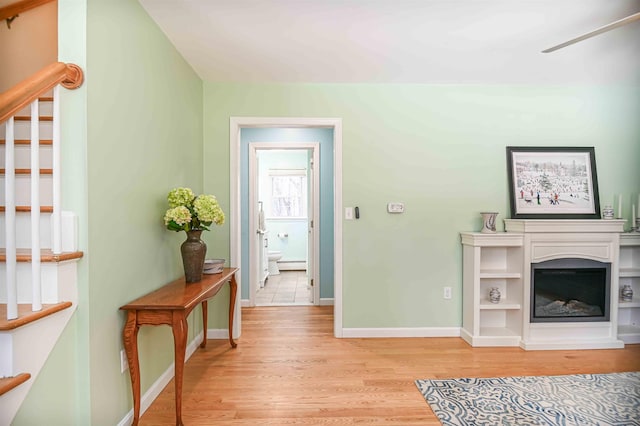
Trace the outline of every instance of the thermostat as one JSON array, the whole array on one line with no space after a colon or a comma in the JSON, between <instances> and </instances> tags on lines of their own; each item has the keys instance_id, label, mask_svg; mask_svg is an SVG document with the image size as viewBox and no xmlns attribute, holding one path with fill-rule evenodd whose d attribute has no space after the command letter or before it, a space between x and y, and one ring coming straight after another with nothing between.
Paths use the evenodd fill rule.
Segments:
<instances>
[{"instance_id":1,"label":"thermostat","mask_svg":"<svg viewBox=\"0 0 640 426\"><path fill-rule=\"evenodd\" d=\"M390 213L403 213L404 211L404 203L394 202L392 202L387 204L387 211Z\"/></svg>"}]
</instances>

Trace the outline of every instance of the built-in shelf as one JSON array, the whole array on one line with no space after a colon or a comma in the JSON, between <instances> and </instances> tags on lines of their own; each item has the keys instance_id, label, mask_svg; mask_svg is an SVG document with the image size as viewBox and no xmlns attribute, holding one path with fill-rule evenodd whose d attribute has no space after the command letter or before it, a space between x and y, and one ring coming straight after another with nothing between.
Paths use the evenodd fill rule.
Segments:
<instances>
[{"instance_id":1,"label":"built-in shelf","mask_svg":"<svg viewBox=\"0 0 640 426\"><path fill-rule=\"evenodd\" d=\"M640 277L640 268L621 268L619 272L619 277L622 278L631 278Z\"/></svg>"},{"instance_id":2,"label":"built-in shelf","mask_svg":"<svg viewBox=\"0 0 640 426\"><path fill-rule=\"evenodd\" d=\"M515 272L496 270L481 270L480 275L480 279L489 279L493 278L500 279L520 279L523 275L519 272Z\"/></svg>"},{"instance_id":3,"label":"built-in shelf","mask_svg":"<svg viewBox=\"0 0 640 426\"><path fill-rule=\"evenodd\" d=\"M640 308L640 299L635 297L632 301L628 302L627 302L620 301L618 305L620 309L639 308Z\"/></svg>"},{"instance_id":4,"label":"built-in shelf","mask_svg":"<svg viewBox=\"0 0 640 426\"><path fill-rule=\"evenodd\" d=\"M520 341L520 332L522 324L522 305L523 291L522 287L523 269L522 260L523 256L522 249L523 240L522 235L499 233L494 234L476 233L462 233L464 263L463 272L463 328L460 336L473 346L517 346ZM498 287L502 300L498 303L490 303L489 293L493 287Z\"/></svg>"},{"instance_id":5,"label":"built-in shelf","mask_svg":"<svg viewBox=\"0 0 640 426\"><path fill-rule=\"evenodd\" d=\"M480 327L480 335L488 337L519 337L519 333L517 333L510 329L505 327Z\"/></svg>"},{"instance_id":6,"label":"built-in shelf","mask_svg":"<svg viewBox=\"0 0 640 426\"><path fill-rule=\"evenodd\" d=\"M505 300L498 303L492 303L488 300L485 299L480 301L479 309L484 310L521 310L521 304L516 302Z\"/></svg>"},{"instance_id":7,"label":"built-in shelf","mask_svg":"<svg viewBox=\"0 0 640 426\"><path fill-rule=\"evenodd\" d=\"M627 344L635 344L640 343L640 233L625 233L620 236L620 250L619 257L620 261L619 278L619 289L626 285L631 286L634 296L630 302L618 301L618 337Z\"/></svg>"}]
</instances>

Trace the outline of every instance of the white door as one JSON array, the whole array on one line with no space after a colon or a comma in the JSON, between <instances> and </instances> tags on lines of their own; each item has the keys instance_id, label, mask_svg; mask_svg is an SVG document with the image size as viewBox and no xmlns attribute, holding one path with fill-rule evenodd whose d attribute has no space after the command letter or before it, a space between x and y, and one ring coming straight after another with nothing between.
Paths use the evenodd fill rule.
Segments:
<instances>
[{"instance_id":1,"label":"white door","mask_svg":"<svg viewBox=\"0 0 640 426\"><path fill-rule=\"evenodd\" d=\"M259 163L257 150L250 150L249 173L249 252L249 306L255 306L256 293L260 287L264 256L263 251L268 249L264 247L266 236L260 229L259 221L258 190L259 181L258 177Z\"/></svg>"},{"instance_id":2,"label":"white door","mask_svg":"<svg viewBox=\"0 0 640 426\"><path fill-rule=\"evenodd\" d=\"M308 151L308 177L307 181L308 187L308 237L307 242L308 246L307 265L307 273L308 287L310 288L309 297L309 302L315 305L320 305L319 260L319 213L320 207L319 196L320 192L319 187L319 148L317 145L315 148Z\"/></svg>"},{"instance_id":3,"label":"white door","mask_svg":"<svg viewBox=\"0 0 640 426\"><path fill-rule=\"evenodd\" d=\"M259 251L260 245L258 211L258 189L259 181L258 152L266 150L307 150L308 155L307 184L308 188L307 197L307 221L308 229L306 266L307 272L307 284L310 290L309 302L318 306L320 299L320 293L318 277L319 265L319 171L319 143L315 142L287 143L267 142L269 143L253 142L249 144L249 235L254 237L249 240L249 270L250 274L249 287L250 291L249 298L249 306L255 306L255 296L260 286L260 266ZM276 237L266 234L267 239Z\"/></svg>"},{"instance_id":4,"label":"white door","mask_svg":"<svg viewBox=\"0 0 640 426\"><path fill-rule=\"evenodd\" d=\"M313 304L316 299L315 295L314 266L313 258L314 252L314 223L313 219L314 205L313 189L314 175L313 150L308 150L307 183L307 196L308 227L307 250L306 268L307 280L307 288L310 289L309 294L309 302Z\"/></svg>"}]
</instances>

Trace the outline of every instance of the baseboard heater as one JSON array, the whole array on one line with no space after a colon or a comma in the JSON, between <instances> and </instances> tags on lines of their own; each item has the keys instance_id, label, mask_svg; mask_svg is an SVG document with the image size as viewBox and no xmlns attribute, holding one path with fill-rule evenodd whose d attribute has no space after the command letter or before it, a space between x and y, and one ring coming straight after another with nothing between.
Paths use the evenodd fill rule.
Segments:
<instances>
[{"instance_id":1,"label":"baseboard heater","mask_svg":"<svg viewBox=\"0 0 640 426\"><path fill-rule=\"evenodd\" d=\"M278 261L278 269L281 270L305 270L307 269L306 262L307 261Z\"/></svg>"}]
</instances>

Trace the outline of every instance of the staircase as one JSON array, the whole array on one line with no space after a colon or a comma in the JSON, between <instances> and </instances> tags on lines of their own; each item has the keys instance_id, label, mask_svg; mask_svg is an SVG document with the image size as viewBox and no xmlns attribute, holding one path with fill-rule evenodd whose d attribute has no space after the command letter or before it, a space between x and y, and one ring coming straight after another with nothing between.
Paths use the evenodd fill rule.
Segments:
<instances>
[{"instance_id":1,"label":"staircase","mask_svg":"<svg viewBox=\"0 0 640 426\"><path fill-rule=\"evenodd\" d=\"M77 307L77 265L83 254L77 248L77 218L73 213L61 211L58 108L57 104L58 82L73 89L82 83L82 71L74 65L55 63L0 96L0 163L0 209L0 425L7 425L11 423L43 366Z\"/></svg>"}]
</instances>

